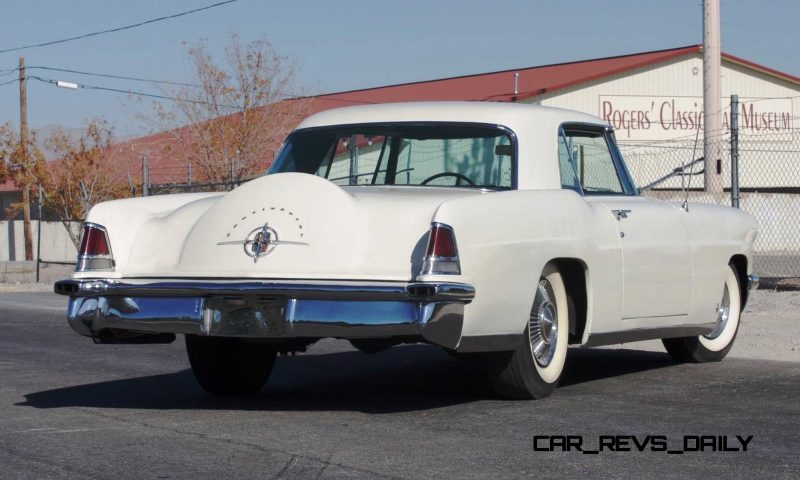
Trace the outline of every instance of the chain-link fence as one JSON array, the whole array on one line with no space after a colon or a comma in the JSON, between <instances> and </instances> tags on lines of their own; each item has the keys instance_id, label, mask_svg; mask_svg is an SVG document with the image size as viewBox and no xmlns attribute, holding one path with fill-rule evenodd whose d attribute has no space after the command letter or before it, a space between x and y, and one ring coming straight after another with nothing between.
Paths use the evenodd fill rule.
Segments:
<instances>
[{"instance_id":1,"label":"chain-link fence","mask_svg":"<svg viewBox=\"0 0 800 480\"><path fill-rule=\"evenodd\" d=\"M202 192L223 192L231 190L245 181L239 182L204 182L182 183L172 183L150 184L147 189L147 195L157 195Z\"/></svg>"},{"instance_id":2,"label":"chain-link fence","mask_svg":"<svg viewBox=\"0 0 800 480\"><path fill-rule=\"evenodd\" d=\"M739 170L739 207L756 218L759 226L759 235L755 243L755 271L763 277L800 277L800 129L791 128L753 129L741 129L738 134ZM729 130L712 137L713 150L719 151L719 166L711 161L711 169L719 169L724 191L720 194L706 191L704 182L703 139L689 136L669 141L620 145L632 175L640 187L656 184L645 190L643 194L667 200L679 202L688 198L689 202L715 203L725 205L732 205L731 178L731 152L733 136ZM679 171L685 171L687 175L680 175Z\"/></svg>"}]
</instances>

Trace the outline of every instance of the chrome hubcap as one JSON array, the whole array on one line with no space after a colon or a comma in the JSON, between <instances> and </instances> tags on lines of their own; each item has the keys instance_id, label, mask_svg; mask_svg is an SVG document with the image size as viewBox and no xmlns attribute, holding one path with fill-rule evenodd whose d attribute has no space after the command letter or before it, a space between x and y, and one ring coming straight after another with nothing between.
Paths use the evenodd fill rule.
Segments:
<instances>
[{"instance_id":1,"label":"chrome hubcap","mask_svg":"<svg viewBox=\"0 0 800 480\"><path fill-rule=\"evenodd\" d=\"M709 339L715 339L724 331L730 316L730 299L727 285L725 285L722 300L717 309L717 320L715 329L705 337Z\"/></svg>"},{"instance_id":2,"label":"chrome hubcap","mask_svg":"<svg viewBox=\"0 0 800 480\"><path fill-rule=\"evenodd\" d=\"M536 363L543 367L548 367L555 354L558 335L557 310L552 287L547 280L541 280L538 285L536 295L529 319L529 338L531 351Z\"/></svg>"}]
</instances>

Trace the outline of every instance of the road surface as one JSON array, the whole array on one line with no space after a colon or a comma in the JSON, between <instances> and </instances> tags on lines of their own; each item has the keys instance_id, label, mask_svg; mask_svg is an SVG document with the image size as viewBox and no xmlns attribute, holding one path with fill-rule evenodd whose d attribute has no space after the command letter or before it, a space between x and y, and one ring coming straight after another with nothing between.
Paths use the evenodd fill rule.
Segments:
<instances>
[{"instance_id":1,"label":"road surface","mask_svg":"<svg viewBox=\"0 0 800 480\"><path fill-rule=\"evenodd\" d=\"M99 346L69 330L64 319L64 299L48 293L0 293L0 476L4 478L108 479L327 478L568 478L576 477L709 478L795 478L800 468L800 363L731 358L717 364L678 365L664 353L626 349L612 350L570 349L563 385L547 401L497 401L487 387L479 362L453 359L436 347L417 345L397 347L378 355L361 354L342 341L322 341L304 354L279 359L270 382L260 395L242 400L209 397L195 384L180 340L170 345ZM658 451L603 451L595 455L574 451L535 451L533 438L580 435L585 450L598 445L600 437L617 439L617 446L631 445L630 435L640 442L653 435L666 437L671 450L694 447L695 435L725 436L729 448L738 445L735 435L752 436L747 452L689 451L681 455Z\"/></svg>"}]
</instances>

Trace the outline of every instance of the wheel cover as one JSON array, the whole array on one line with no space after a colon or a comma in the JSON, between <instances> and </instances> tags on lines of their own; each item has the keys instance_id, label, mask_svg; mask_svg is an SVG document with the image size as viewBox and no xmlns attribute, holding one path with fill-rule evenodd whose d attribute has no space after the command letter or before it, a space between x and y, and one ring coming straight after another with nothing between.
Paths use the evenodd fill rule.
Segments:
<instances>
[{"instance_id":1,"label":"wheel cover","mask_svg":"<svg viewBox=\"0 0 800 480\"><path fill-rule=\"evenodd\" d=\"M707 335L704 336L709 339L714 339L720 336L725 329L726 326L730 317L731 305L729 292L727 283L724 288L722 300L717 309L717 320L716 325L713 331Z\"/></svg>"},{"instance_id":2,"label":"wheel cover","mask_svg":"<svg viewBox=\"0 0 800 480\"><path fill-rule=\"evenodd\" d=\"M554 358L557 346L558 336L558 313L556 304L554 299L555 295L549 280L543 279L538 284L535 300L530 314L528 327L531 352L536 363L542 367L547 367Z\"/></svg>"}]
</instances>

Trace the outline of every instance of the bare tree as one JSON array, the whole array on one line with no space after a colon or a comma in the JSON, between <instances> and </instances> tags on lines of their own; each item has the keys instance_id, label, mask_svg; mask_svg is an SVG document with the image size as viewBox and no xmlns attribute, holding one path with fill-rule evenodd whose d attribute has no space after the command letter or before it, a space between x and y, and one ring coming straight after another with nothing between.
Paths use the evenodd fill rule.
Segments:
<instances>
[{"instance_id":1,"label":"bare tree","mask_svg":"<svg viewBox=\"0 0 800 480\"><path fill-rule=\"evenodd\" d=\"M0 126L0 183L3 183L11 179L9 168L9 153L7 150L7 145L8 141L14 138L12 132L10 123L6 123Z\"/></svg>"},{"instance_id":2,"label":"bare tree","mask_svg":"<svg viewBox=\"0 0 800 480\"><path fill-rule=\"evenodd\" d=\"M0 126L0 181L13 180L18 186L35 185L46 169L46 163L43 155L37 144L37 139L34 132L29 132L27 145L23 148L19 133L9 122ZM22 202L17 202L9 207L9 213L13 215L22 210Z\"/></svg>"},{"instance_id":3,"label":"bare tree","mask_svg":"<svg viewBox=\"0 0 800 480\"><path fill-rule=\"evenodd\" d=\"M168 130L172 140L167 154L182 156L191 167L195 180L210 182L238 182L262 173L277 145L308 111L310 100L303 98L287 100L295 79L295 64L287 57L279 55L268 41L262 39L243 44L234 33L224 51L224 60L218 63L205 40L188 48L188 54L194 68L195 86L186 86L173 90L165 90L165 94L177 100L155 103L153 117L147 117L148 121L160 130Z\"/></svg>"},{"instance_id":4,"label":"bare tree","mask_svg":"<svg viewBox=\"0 0 800 480\"><path fill-rule=\"evenodd\" d=\"M63 224L76 248L80 245L80 224L86 217L91 207L99 202L132 196L127 181L114 168L113 129L104 119L92 119L87 122L86 130L77 141L71 140L64 131L56 131L46 140L49 148L56 153L58 160L52 161L48 168L41 171L37 183L44 189L43 206Z\"/></svg>"},{"instance_id":5,"label":"bare tree","mask_svg":"<svg viewBox=\"0 0 800 480\"><path fill-rule=\"evenodd\" d=\"M0 184L10 180L7 155L5 149L5 142L11 137L13 130L8 123L0 126Z\"/></svg>"}]
</instances>

